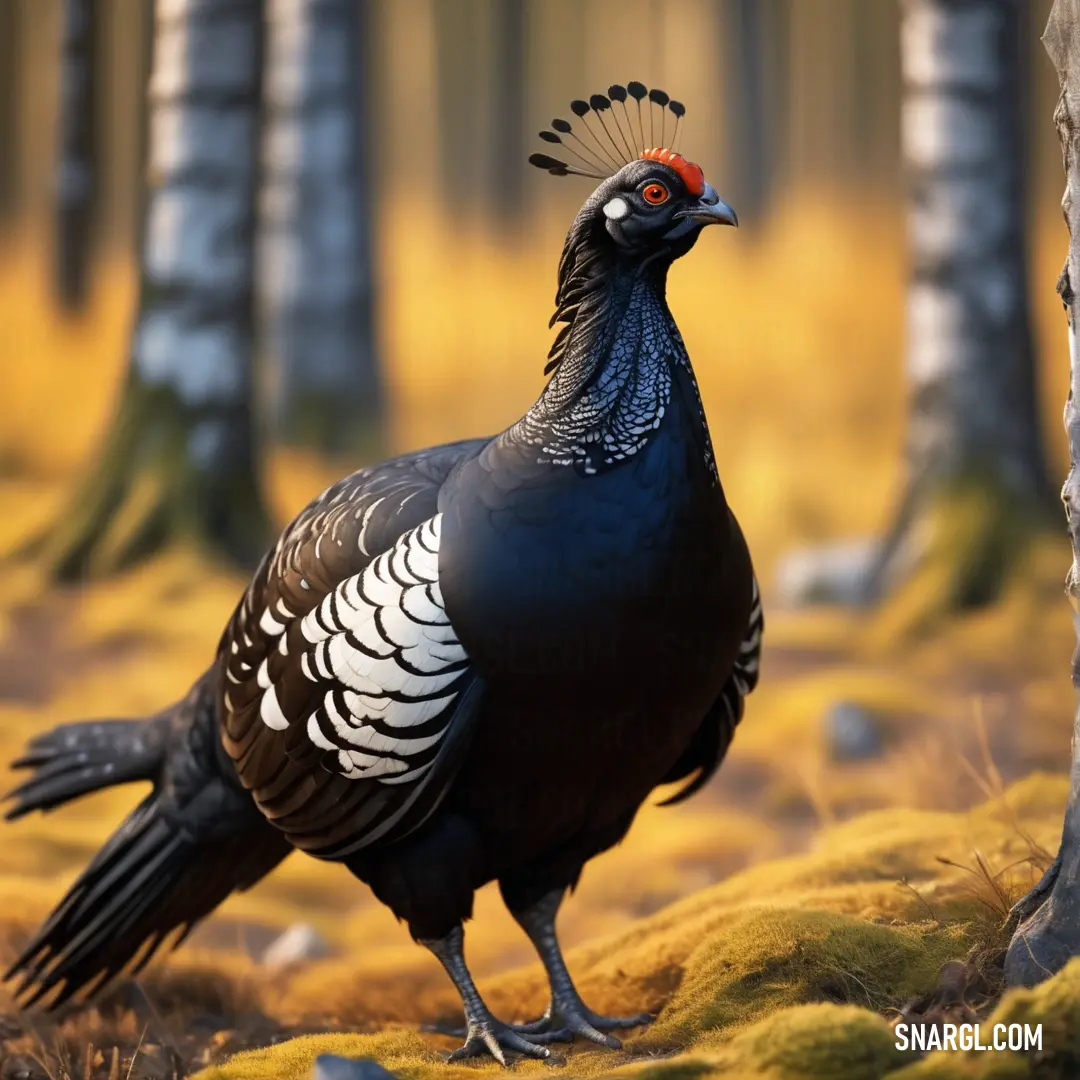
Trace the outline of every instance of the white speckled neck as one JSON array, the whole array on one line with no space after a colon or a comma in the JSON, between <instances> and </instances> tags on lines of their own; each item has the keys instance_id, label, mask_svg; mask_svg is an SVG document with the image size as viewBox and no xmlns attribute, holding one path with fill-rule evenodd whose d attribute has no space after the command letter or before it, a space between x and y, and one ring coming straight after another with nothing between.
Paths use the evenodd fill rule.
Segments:
<instances>
[{"instance_id":1,"label":"white speckled neck","mask_svg":"<svg viewBox=\"0 0 1080 1080\"><path fill-rule=\"evenodd\" d=\"M685 347L664 300L662 280L648 274L638 274L620 300L612 301L613 312L607 325L598 328L590 341L574 341L534 407L506 435L514 441L536 447L538 461L559 466L572 466L589 476L615 466L641 451L660 426L671 399L673 372L681 366L693 377ZM706 431L707 458L712 469L711 448Z\"/></svg>"}]
</instances>

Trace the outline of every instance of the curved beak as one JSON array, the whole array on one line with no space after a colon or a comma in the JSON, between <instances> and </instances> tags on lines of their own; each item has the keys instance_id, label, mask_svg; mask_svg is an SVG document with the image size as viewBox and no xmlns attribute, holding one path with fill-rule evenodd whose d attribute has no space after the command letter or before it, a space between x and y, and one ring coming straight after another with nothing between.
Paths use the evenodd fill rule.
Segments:
<instances>
[{"instance_id":1,"label":"curved beak","mask_svg":"<svg viewBox=\"0 0 1080 1080\"><path fill-rule=\"evenodd\" d=\"M738 227L738 218L735 210L728 204L721 199L715 190L710 184L706 183L704 192L700 198L697 205L683 212L679 216L693 221L700 224L720 224Z\"/></svg>"},{"instance_id":2,"label":"curved beak","mask_svg":"<svg viewBox=\"0 0 1080 1080\"><path fill-rule=\"evenodd\" d=\"M666 239L674 239L683 236L696 226L713 225L726 225L738 227L738 218L735 210L721 199L713 187L706 182L705 190L697 202L690 207L675 214L674 218L677 223L666 235Z\"/></svg>"}]
</instances>

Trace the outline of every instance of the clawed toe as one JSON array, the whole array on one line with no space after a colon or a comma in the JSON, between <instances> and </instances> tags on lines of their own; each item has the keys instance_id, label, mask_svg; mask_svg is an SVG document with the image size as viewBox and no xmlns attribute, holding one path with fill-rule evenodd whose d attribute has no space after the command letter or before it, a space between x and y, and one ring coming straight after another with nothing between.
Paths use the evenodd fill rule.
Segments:
<instances>
[{"instance_id":1,"label":"clawed toe","mask_svg":"<svg viewBox=\"0 0 1080 1080\"><path fill-rule=\"evenodd\" d=\"M624 1030L646 1025L653 1022L654 1016L644 1013L625 1018L606 1017L595 1013L583 1005L568 1002L549 1010L542 1018L532 1022L510 1025L513 1031L537 1043L572 1042L575 1035L612 1049L621 1049L622 1043L617 1037L606 1033L615 1030Z\"/></svg>"},{"instance_id":2,"label":"clawed toe","mask_svg":"<svg viewBox=\"0 0 1080 1080\"><path fill-rule=\"evenodd\" d=\"M450 1054L447 1061L454 1062L489 1055L504 1066L508 1065L505 1050L533 1058L548 1058L551 1052L546 1046L540 1045L541 1039L530 1039L518 1033L509 1025L494 1020L473 1023L469 1026L464 1045Z\"/></svg>"},{"instance_id":3,"label":"clawed toe","mask_svg":"<svg viewBox=\"0 0 1080 1080\"><path fill-rule=\"evenodd\" d=\"M539 1030L523 1032L529 1040L537 1044L568 1043L573 1042L574 1034L568 1027L551 1028L550 1026ZM518 1026L514 1024L514 1031L521 1031Z\"/></svg>"},{"instance_id":4,"label":"clawed toe","mask_svg":"<svg viewBox=\"0 0 1080 1080\"><path fill-rule=\"evenodd\" d=\"M532 1022L516 1023L509 1025L514 1032L527 1037L532 1041L541 1044L548 1044L558 1042L573 1042L574 1034L566 1026L556 1026L550 1016L546 1015Z\"/></svg>"},{"instance_id":5,"label":"clawed toe","mask_svg":"<svg viewBox=\"0 0 1080 1080\"><path fill-rule=\"evenodd\" d=\"M631 1017L621 1018L601 1016L585 1008L582 1027L578 1033L595 1042L616 1049L622 1049L622 1042L614 1036L606 1033L615 1030L626 1030L650 1024L655 1018L649 1014L644 1013Z\"/></svg>"},{"instance_id":6,"label":"clawed toe","mask_svg":"<svg viewBox=\"0 0 1080 1080\"><path fill-rule=\"evenodd\" d=\"M632 1017L620 1018L615 1018L598 1015L586 1009L590 1023L596 1028L603 1031L630 1029L651 1024L656 1019L652 1014L642 1013Z\"/></svg>"},{"instance_id":7,"label":"clawed toe","mask_svg":"<svg viewBox=\"0 0 1080 1080\"><path fill-rule=\"evenodd\" d=\"M496 1020L475 1022L466 1029L445 1024L428 1025L424 1031L464 1039L464 1044L449 1055L448 1061L455 1062L489 1055L504 1066L508 1064L506 1052L541 1059L549 1058L551 1051L546 1047L553 1043L568 1043L579 1037L614 1050L622 1049L622 1040L608 1033L614 1030L626 1030L651 1023L655 1017L645 1013L623 1018L602 1016L583 1006L566 1004L532 1023L506 1024Z\"/></svg>"}]
</instances>

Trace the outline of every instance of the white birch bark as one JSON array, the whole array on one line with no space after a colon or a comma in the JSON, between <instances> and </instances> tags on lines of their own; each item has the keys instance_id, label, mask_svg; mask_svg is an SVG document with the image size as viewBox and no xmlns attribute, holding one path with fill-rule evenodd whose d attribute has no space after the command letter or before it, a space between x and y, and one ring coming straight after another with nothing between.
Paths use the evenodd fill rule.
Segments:
<instances>
[{"instance_id":1,"label":"white birch bark","mask_svg":"<svg viewBox=\"0 0 1080 1080\"><path fill-rule=\"evenodd\" d=\"M1029 319L1024 231L1023 166L1025 148L1021 131L1021 54L1026 0L900 0L903 91L900 140L908 187L909 287L907 296L905 361L910 397L905 457L906 482L891 528L883 539L866 543L847 562L828 551L786 560L779 575L794 582L793 601L876 602L920 576L930 584L906 610L907 630L924 617L993 600L1027 536L1051 520L1053 498L1039 436L1035 368Z\"/></svg>"},{"instance_id":2,"label":"white birch bark","mask_svg":"<svg viewBox=\"0 0 1080 1080\"><path fill-rule=\"evenodd\" d=\"M154 50L149 89L148 199L143 254L143 288L132 356L136 375L148 385L169 387L185 406L210 408L246 405L250 379L250 312L252 289L252 234L258 112L260 6L258 0L157 0Z\"/></svg>"},{"instance_id":3,"label":"white birch bark","mask_svg":"<svg viewBox=\"0 0 1080 1080\"><path fill-rule=\"evenodd\" d=\"M259 201L257 335L272 428L284 442L340 452L365 444L378 411L380 395L373 327L371 243L369 223L372 195L364 167L363 21L365 4L350 0L268 0L261 187Z\"/></svg>"},{"instance_id":4,"label":"white birch bark","mask_svg":"<svg viewBox=\"0 0 1080 1080\"><path fill-rule=\"evenodd\" d=\"M1012 518L1042 514L1050 497L1038 425L1035 369L1029 317L1024 236L1020 62L1025 0L901 0L901 52L904 87L901 121L902 150L909 184L908 217L910 272L906 319L906 366L910 399L906 452L907 486L893 529L886 540L870 588L877 597L900 585L927 554L924 545L937 542L922 524L928 509L958 485L975 484L992 493L991 501ZM970 572L959 566L955 576L974 603L992 597L995 586L973 562ZM990 512L985 529L985 551L967 554L1004 567L1006 557L992 553L1001 523Z\"/></svg>"},{"instance_id":5,"label":"white birch bark","mask_svg":"<svg viewBox=\"0 0 1080 1080\"><path fill-rule=\"evenodd\" d=\"M1020 0L905 0L902 28L902 58L905 87L901 130L904 156L911 180L908 221L912 276L908 299L906 364L913 403L909 448L912 471L954 472L973 459L992 463L1009 489L1025 493L1042 483L1035 419L1025 257L1016 75Z\"/></svg>"},{"instance_id":6,"label":"white birch bark","mask_svg":"<svg viewBox=\"0 0 1080 1080\"><path fill-rule=\"evenodd\" d=\"M266 525L255 477L250 409L254 193L260 71L261 0L157 0L148 102L147 198L143 231L142 276L127 385L105 445L73 501L40 545L56 575L64 580L109 572L143 558L180 536L246 564L258 558L265 540Z\"/></svg>"},{"instance_id":7,"label":"white birch bark","mask_svg":"<svg viewBox=\"0 0 1080 1080\"><path fill-rule=\"evenodd\" d=\"M1021 494L1039 488L1044 478L1038 444L1024 246L1018 88L1020 0L905 0L901 51L905 89L901 128L903 152L911 180L908 222L912 272L908 301L906 362L912 400L909 458L912 472L956 472L975 459L992 463L1008 488Z\"/></svg>"}]
</instances>

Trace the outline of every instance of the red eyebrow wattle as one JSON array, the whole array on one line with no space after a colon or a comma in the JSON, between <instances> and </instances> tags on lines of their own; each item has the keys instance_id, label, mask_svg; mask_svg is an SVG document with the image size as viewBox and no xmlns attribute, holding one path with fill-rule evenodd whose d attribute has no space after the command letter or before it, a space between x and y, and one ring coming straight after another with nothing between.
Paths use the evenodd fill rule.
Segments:
<instances>
[{"instance_id":1,"label":"red eyebrow wattle","mask_svg":"<svg viewBox=\"0 0 1080 1080\"><path fill-rule=\"evenodd\" d=\"M705 184L703 171L700 166L687 160L683 156L665 148L651 148L643 151L640 159L659 162L666 165L676 171L684 183L689 193L696 196L702 195L705 190Z\"/></svg>"}]
</instances>

